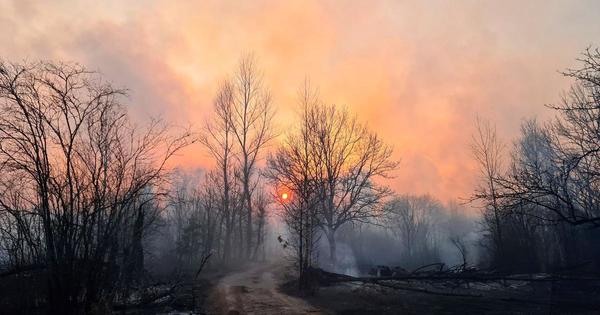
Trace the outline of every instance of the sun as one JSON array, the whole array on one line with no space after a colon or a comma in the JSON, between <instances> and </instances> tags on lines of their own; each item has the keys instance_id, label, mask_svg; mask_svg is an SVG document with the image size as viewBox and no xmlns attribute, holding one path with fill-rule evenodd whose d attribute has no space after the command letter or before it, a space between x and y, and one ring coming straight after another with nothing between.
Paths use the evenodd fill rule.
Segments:
<instances>
[{"instance_id":1,"label":"sun","mask_svg":"<svg viewBox=\"0 0 600 315\"><path fill-rule=\"evenodd\" d=\"M287 193L283 193L281 196L281 197L283 200L287 200L289 196L288 195Z\"/></svg>"}]
</instances>

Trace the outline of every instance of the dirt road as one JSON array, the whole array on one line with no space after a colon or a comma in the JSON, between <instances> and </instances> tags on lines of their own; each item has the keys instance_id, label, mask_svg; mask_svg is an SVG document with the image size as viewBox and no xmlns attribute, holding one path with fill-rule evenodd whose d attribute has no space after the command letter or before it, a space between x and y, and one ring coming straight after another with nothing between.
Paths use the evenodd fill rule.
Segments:
<instances>
[{"instance_id":1,"label":"dirt road","mask_svg":"<svg viewBox=\"0 0 600 315\"><path fill-rule=\"evenodd\" d=\"M236 272L227 276L220 280L210 298L209 314L225 314L229 315L240 314L287 314L291 315L302 314L328 314L310 305L301 299L284 294L278 288L281 282L280 277L276 276L281 274L281 269L274 264L263 264L261 265L255 265L242 271Z\"/></svg>"}]
</instances>

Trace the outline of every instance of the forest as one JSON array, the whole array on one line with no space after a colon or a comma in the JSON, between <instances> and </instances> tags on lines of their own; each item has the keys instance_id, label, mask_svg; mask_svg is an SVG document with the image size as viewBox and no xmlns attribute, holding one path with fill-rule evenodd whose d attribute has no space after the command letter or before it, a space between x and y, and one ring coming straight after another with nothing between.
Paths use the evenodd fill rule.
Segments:
<instances>
[{"instance_id":1,"label":"forest","mask_svg":"<svg viewBox=\"0 0 600 315\"><path fill-rule=\"evenodd\" d=\"M392 158L392 147L347 107L327 104L309 79L297 91L297 116L294 124L282 131L273 128L277 114L256 57L248 54L214 92L213 112L200 128L180 128L157 118L141 125L131 122L126 107L127 91L113 86L101 75L78 64L58 62L0 63L0 274L1 308L9 313L96 314L118 313L131 314L186 309L190 312L209 312L214 284L229 274L263 266L289 278L282 288L313 299L344 283L362 283L361 290L385 289L451 297L530 301L534 311L547 311L549 307L579 307L588 312L599 306L600 231L600 50L591 48L584 51L573 68L561 73L572 80L572 87L562 95L560 103L546 106L556 117L547 121L523 120L519 137L507 143L498 137L493 121L477 118L470 149L480 169L478 186L462 201L445 203L430 195L412 195L392 190L385 182L402 163ZM189 145L201 145L214 162L214 168L191 171L170 166L169 160ZM549 296L530 292L543 290L538 283L551 285ZM480 297L485 283L489 297ZM340 289L338 295L353 294Z\"/></svg>"},{"instance_id":2,"label":"forest","mask_svg":"<svg viewBox=\"0 0 600 315\"><path fill-rule=\"evenodd\" d=\"M88 24L90 10L69 17L76 26L64 27L57 18L38 22L38 15L65 8L41 8L28 1L0 3L0 205L0 314L582 314L596 314L600 308L600 48L590 45L572 58L570 67L549 75L544 68L560 41L562 54L577 46L572 31L593 38L594 26L582 32L570 22L554 34L542 27L526 28L532 16L508 26L473 8L426 10L406 16L383 5L291 5L238 4L235 8L212 3L202 8L148 6L151 11L111 4L94 13L108 18ZM555 97L554 102L530 104L548 89ZM548 75L567 80L568 89L559 90ZM470 137L463 146L445 140L468 133ZM586 12L570 12L565 21L584 20ZM157 102L168 115L152 115ZM190 115L189 107L202 112L202 118ZM198 93L211 100L204 108ZM280 97L293 90L293 101ZM294 80L304 70L304 80Z\"/></svg>"}]
</instances>

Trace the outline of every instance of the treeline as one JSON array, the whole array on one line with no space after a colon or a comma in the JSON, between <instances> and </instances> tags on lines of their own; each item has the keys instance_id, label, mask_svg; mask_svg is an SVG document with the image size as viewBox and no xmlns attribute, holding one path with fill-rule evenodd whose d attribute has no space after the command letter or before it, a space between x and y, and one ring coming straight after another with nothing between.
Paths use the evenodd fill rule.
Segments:
<instances>
[{"instance_id":1,"label":"treeline","mask_svg":"<svg viewBox=\"0 0 600 315\"><path fill-rule=\"evenodd\" d=\"M572 87L564 94L560 103L548 106L556 115L555 119L542 123L535 120L527 120L522 125L520 134L511 147L506 148L496 135L495 130L489 123L479 121L477 134L474 140L474 154L481 167L482 181L473 199L483 203L483 221L485 229L483 244L487 254L486 265L499 270L517 272L548 272L565 270L578 271L600 271L600 174L600 51L589 48L579 58L579 67L565 71L564 75L574 80Z\"/></svg>"}]
</instances>

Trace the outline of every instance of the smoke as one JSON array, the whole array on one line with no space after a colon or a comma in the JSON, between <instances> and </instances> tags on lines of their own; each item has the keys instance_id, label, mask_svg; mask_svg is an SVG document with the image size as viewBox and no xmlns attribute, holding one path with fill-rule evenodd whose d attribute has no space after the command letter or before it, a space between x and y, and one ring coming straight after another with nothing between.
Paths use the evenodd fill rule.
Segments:
<instances>
[{"instance_id":1,"label":"smoke","mask_svg":"<svg viewBox=\"0 0 600 315\"><path fill-rule=\"evenodd\" d=\"M341 241L336 242L336 252L337 262L334 266L330 260L330 254L329 245L326 240L326 238L321 238L318 247L319 266L328 271L353 276L359 276L360 274L355 253L351 245Z\"/></svg>"},{"instance_id":2,"label":"smoke","mask_svg":"<svg viewBox=\"0 0 600 315\"><path fill-rule=\"evenodd\" d=\"M373 266L384 265L392 267L398 266L408 270L412 270L424 265L435 263L443 263L449 267L463 264L463 255L457 245L457 241L466 251L465 256L468 266L476 266L479 262L479 246L481 235L478 224L479 217L470 215L465 208L455 203L444 205L432 201L431 206L435 207L435 211L428 212L428 216L423 216L422 225L415 230L414 238L407 242L399 226L394 223L397 218L392 217L385 219L379 218L377 224L364 224L347 225L340 228L337 234L337 248L338 266L332 267L329 263L329 249L327 241L323 240L320 244L319 250L322 258L319 262L321 267L335 272L353 275L366 275ZM404 196L409 199L421 199L425 196ZM419 208L419 211L427 211L431 209Z\"/></svg>"},{"instance_id":3,"label":"smoke","mask_svg":"<svg viewBox=\"0 0 600 315\"><path fill-rule=\"evenodd\" d=\"M183 126L190 122L199 125L209 110L217 85L234 67L241 54L253 51L259 59L266 81L279 108L278 119L283 130L293 118L297 87L307 75L321 88L323 99L346 106L372 124L382 137L396 147L396 158L402 158L402 167L391 184L398 192L433 193L443 199L465 196L471 190L476 169L466 149L472 130L457 127L471 126L474 112L496 117L502 137L518 129L518 118L543 113L543 105L557 101L555 93L568 85L555 71L569 66L574 56L600 34L596 15L598 3L546 2L464 2L460 3L385 1L367 4L359 1L285 1L226 2L222 1L178 2L157 0L140 3L132 1L51 1L0 1L0 41L4 42L2 56L13 61L47 59L75 61L100 71L116 85L128 88L131 94L130 110L135 116L160 115ZM178 160L181 165L206 167L211 164L200 152L200 146L192 146ZM570 21L567 27L555 21ZM440 20L438 12L444 12L446 18ZM526 14L534 9L537 15Z\"/></svg>"}]
</instances>

